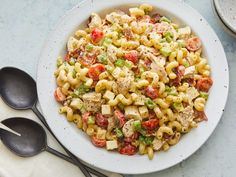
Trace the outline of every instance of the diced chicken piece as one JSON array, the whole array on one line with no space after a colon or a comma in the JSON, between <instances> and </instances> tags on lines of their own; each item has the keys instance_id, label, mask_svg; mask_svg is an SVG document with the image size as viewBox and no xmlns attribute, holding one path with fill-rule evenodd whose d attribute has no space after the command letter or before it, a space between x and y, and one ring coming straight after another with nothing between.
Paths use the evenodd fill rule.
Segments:
<instances>
[{"instance_id":1,"label":"diced chicken piece","mask_svg":"<svg viewBox=\"0 0 236 177\"><path fill-rule=\"evenodd\" d=\"M192 107L191 106L187 106L181 113L180 111L178 115L177 116L177 120L185 127L189 127L190 122L193 120L194 116L194 112Z\"/></svg>"},{"instance_id":2,"label":"diced chicken piece","mask_svg":"<svg viewBox=\"0 0 236 177\"><path fill-rule=\"evenodd\" d=\"M112 113L111 108L111 106L109 105L102 105L102 114L105 115L110 115Z\"/></svg>"},{"instance_id":3,"label":"diced chicken piece","mask_svg":"<svg viewBox=\"0 0 236 177\"><path fill-rule=\"evenodd\" d=\"M190 101L199 96L199 94L198 90L194 87L189 87L186 92L187 96L188 94L189 101Z\"/></svg>"},{"instance_id":4,"label":"diced chicken piece","mask_svg":"<svg viewBox=\"0 0 236 177\"><path fill-rule=\"evenodd\" d=\"M146 106L142 106L138 108L139 110L140 116L143 118L147 118L149 116L149 112L147 107Z\"/></svg>"},{"instance_id":5,"label":"diced chicken piece","mask_svg":"<svg viewBox=\"0 0 236 177\"><path fill-rule=\"evenodd\" d=\"M122 131L125 137L130 137L134 134L133 123L134 123L134 119L130 119L132 120L127 121L124 125L122 129Z\"/></svg>"},{"instance_id":6,"label":"diced chicken piece","mask_svg":"<svg viewBox=\"0 0 236 177\"><path fill-rule=\"evenodd\" d=\"M113 70L112 75L113 77L117 79L120 75L122 73L122 69L119 67L117 67Z\"/></svg>"},{"instance_id":7,"label":"diced chicken piece","mask_svg":"<svg viewBox=\"0 0 236 177\"><path fill-rule=\"evenodd\" d=\"M100 109L102 102L101 97L101 93L91 92L92 93L87 93L82 96L82 98L84 102L85 109L88 111L94 112L98 112Z\"/></svg>"},{"instance_id":8,"label":"diced chicken piece","mask_svg":"<svg viewBox=\"0 0 236 177\"><path fill-rule=\"evenodd\" d=\"M188 26L187 26L183 28L179 28L178 31L179 38L184 39L188 38L190 36L191 32L191 28Z\"/></svg>"},{"instance_id":9,"label":"diced chicken piece","mask_svg":"<svg viewBox=\"0 0 236 177\"><path fill-rule=\"evenodd\" d=\"M107 49L107 54L111 62L115 62L117 60L117 56L116 55L119 49L118 49L113 45L109 45Z\"/></svg>"},{"instance_id":10,"label":"diced chicken piece","mask_svg":"<svg viewBox=\"0 0 236 177\"><path fill-rule=\"evenodd\" d=\"M160 150L163 145L163 142L160 140L156 138L155 138L152 143L153 145L153 149L156 151Z\"/></svg>"},{"instance_id":11,"label":"diced chicken piece","mask_svg":"<svg viewBox=\"0 0 236 177\"><path fill-rule=\"evenodd\" d=\"M134 105L141 106L145 105L145 96L141 95L138 95L137 99L135 100Z\"/></svg>"},{"instance_id":12,"label":"diced chicken piece","mask_svg":"<svg viewBox=\"0 0 236 177\"><path fill-rule=\"evenodd\" d=\"M71 37L70 37L67 43L67 50L70 52L74 51L75 49L79 48L79 40L75 39L77 38Z\"/></svg>"},{"instance_id":13,"label":"diced chicken piece","mask_svg":"<svg viewBox=\"0 0 236 177\"><path fill-rule=\"evenodd\" d=\"M108 90L107 90L103 96L103 98L107 99L108 100L113 100L115 96L116 95L112 92Z\"/></svg>"},{"instance_id":14,"label":"diced chicken piece","mask_svg":"<svg viewBox=\"0 0 236 177\"><path fill-rule=\"evenodd\" d=\"M117 140L113 140L109 141L106 141L106 149L109 150L117 149L118 147L118 145Z\"/></svg>"},{"instance_id":15,"label":"diced chicken piece","mask_svg":"<svg viewBox=\"0 0 236 177\"><path fill-rule=\"evenodd\" d=\"M140 113L139 112L137 106L126 106L125 109L125 117L129 119L133 119L131 118L136 119L141 119Z\"/></svg>"},{"instance_id":16,"label":"diced chicken piece","mask_svg":"<svg viewBox=\"0 0 236 177\"><path fill-rule=\"evenodd\" d=\"M116 123L118 123L114 120L117 120L113 117L109 117L108 119L108 123L107 130L110 131L114 128L116 127Z\"/></svg>"},{"instance_id":17,"label":"diced chicken piece","mask_svg":"<svg viewBox=\"0 0 236 177\"><path fill-rule=\"evenodd\" d=\"M184 76L186 76L194 74L195 70L196 70L195 67L196 66L191 66L187 68L185 68Z\"/></svg>"},{"instance_id":18,"label":"diced chicken piece","mask_svg":"<svg viewBox=\"0 0 236 177\"><path fill-rule=\"evenodd\" d=\"M99 15L95 13L92 13L90 17L91 19L90 23L88 25L90 29L94 29L94 28L102 26L102 21Z\"/></svg>"},{"instance_id":19,"label":"diced chicken piece","mask_svg":"<svg viewBox=\"0 0 236 177\"><path fill-rule=\"evenodd\" d=\"M124 95L127 94L131 85L132 79L132 77L120 77L117 79L118 91L118 92Z\"/></svg>"},{"instance_id":20,"label":"diced chicken piece","mask_svg":"<svg viewBox=\"0 0 236 177\"><path fill-rule=\"evenodd\" d=\"M83 101L79 98L73 98L70 104L71 107L75 109L79 109L80 110L83 106Z\"/></svg>"},{"instance_id":21,"label":"diced chicken piece","mask_svg":"<svg viewBox=\"0 0 236 177\"><path fill-rule=\"evenodd\" d=\"M97 131L96 137L99 139L105 139L106 137L106 132L108 132L104 129L98 128Z\"/></svg>"}]
</instances>

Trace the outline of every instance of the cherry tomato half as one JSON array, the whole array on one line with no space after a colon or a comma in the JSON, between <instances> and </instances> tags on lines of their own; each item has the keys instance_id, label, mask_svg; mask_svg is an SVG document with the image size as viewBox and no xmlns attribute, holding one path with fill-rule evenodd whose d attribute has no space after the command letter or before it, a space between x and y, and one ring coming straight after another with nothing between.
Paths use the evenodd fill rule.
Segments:
<instances>
[{"instance_id":1,"label":"cherry tomato half","mask_svg":"<svg viewBox=\"0 0 236 177\"><path fill-rule=\"evenodd\" d=\"M197 89L201 91L208 92L211 87L213 84L213 82L211 78L209 77L206 77L202 78L198 80L196 85Z\"/></svg>"},{"instance_id":2,"label":"cherry tomato half","mask_svg":"<svg viewBox=\"0 0 236 177\"><path fill-rule=\"evenodd\" d=\"M103 71L104 73L105 69L104 65L100 64L94 64L96 65L92 65L89 69L88 74L89 77L96 81L99 80L99 76Z\"/></svg>"},{"instance_id":3,"label":"cherry tomato half","mask_svg":"<svg viewBox=\"0 0 236 177\"><path fill-rule=\"evenodd\" d=\"M128 155L134 155L136 152L136 147L130 144L128 144L126 145L119 150L120 155L121 154Z\"/></svg>"},{"instance_id":4,"label":"cherry tomato half","mask_svg":"<svg viewBox=\"0 0 236 177\"><path fill-rule=\"evenodd\" d=\"M107 118L102 115L101 113L97 113L95 116L95 121L97 125L103 128L107 128L108 124L108 122Z\"/></svg>"},{"instance_id":5,"label":"cherry tomato half","mask_svg":"<svg viewBox=\"0 0 236 177\"><path fill-rule=\"evenodd\" d=\"M116 119L117 118L119 121L119 127L123 127L123 126L125 123L126 122L124 114L119 110L118 109L114 111L114 115Z\"/></svg>"},{"instance_id":6,"label":"cherry tomato half","mask_svg":"<svg viewBox=\"0 0 236 177\"><path fill-rule=\"evenodd\" d=\"M61 89L58 87L54 92L54 96L57 101L60 102L61 102L66 100L66 96L62 93Z\"/></svg>"},{"instance_id":7,"label":"cherry tomato half","mask_svg":"<svg viewBox=\"0 0 236 177\"><path fill-rule=\"evenodd\" d=\"M100 147L101 148L106 146L106 140L104 139L99 139L95 137L97 136L92 136L91 140L93 144L97 147Z\"/></svg>"},{"instance_id":8,"label":"cherry tomato half","mask_svg":"<svg viewBox=\"0 0 236 177\"><path fill-rule=\"evenodd\" d=\"M145 88L145 95L146 95L152 99L154 99L158 97L158 90L157 89L152 87L153 86L149 86Z\"/></svg>"},{"instance_id":9,"label":"cherry tomato half","mask_svg":"<svg viewBox=\"0 0 236 177\"><path fill-rule=\"evenodd\" d=\"M124 58L134 63L135 65L138 61L138 52L134 50L133 50L129 52L124 55Z\"/></svg>"},{"instance_id":10,"label":"cherry tomato half","mask_svg":"<svg viewBox=\"0 0 236 177\"><path fill-rule=\"evenodd\" d=\"M150 120L143 122L142 123L142 127L148 130L152 130L156 128L157 128L158 124L159 124L159 120L157 119L150 119Z\"/></svg>"},{"instance_id":11,"label":"cherry tomato half","mask_svg":"<svg viewBox=\"0 0 236 177\"><path fill-rule=\"evenodd\" d=\"M186 48L191 51L195 51L201 48L201 42L199 38L197 37L191 37L193 38L189 38L187 41L187 45Z\"/></svg>"},{"instance_id":12,"label":"cherry tomato half","mask_svg":"<svg viewBox=\"0 0 236 177\"><path fill-rule=\"evenodd\" d=\"M103 37L104 35L102 31L103 30L101 30L97 28L93 29L93 31L91 33L91 38L94 43L98 43Z\"/></svg>"}]
</instances>

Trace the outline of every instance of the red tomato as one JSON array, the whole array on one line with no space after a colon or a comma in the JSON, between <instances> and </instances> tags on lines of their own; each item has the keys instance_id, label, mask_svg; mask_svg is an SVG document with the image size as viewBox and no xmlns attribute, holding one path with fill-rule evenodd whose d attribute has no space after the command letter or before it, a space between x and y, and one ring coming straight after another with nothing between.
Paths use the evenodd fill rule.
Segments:
<instances>
[{"instance_id":1,"label":"red tomato","mask_svg":"<svg viewBox=\"0 0 236 177\"><path fill-rule=\"evenodd\" d=\"M201 48L201 42L199 38L197 37L191 37L193 38L189 38L187 41L187 45L186 48L191 51L195 51Z\"/></svg>"},{"instance_id":2,"label":"red tomato","mask_svg":"<svg viewBox=\"0 0 236 177\"><path fill-rule=\"evenodd\" d=\"M138 52L134 50L131 51L125 54L124 58L128 60L133 62L135 65L138 61Z\"/></svg>"},{"instance_id":3,"label":"red tomato","mask_svg":"<svg viewBox=\"0 0 236 177\"><path fill-rule=\"evenodd\" d=\"M71 61L70 60L70 56L68 52L65 56L64 60L67 62Z\"/></svg>"},{"instance_id":4,"label":"red tomato","mask_svg":"<svg viewBox=\"0 0 236 177\"><path fill-rule=\"evenodd\" d=\"M105 68L103 64L94 64L96 65L92 65L89 69L88 74L89 77L96 81L99 80L99 75L106 70L105 69Z\"/></svg>"},{"instance_id":5,"label":"red tomato","mask_svg":"<svg viewBox=\"0 0 236 177\"><path fill-rule=\"evenodd\" d=\"M125 123L126 122L124 114L119 110L118 109L114 111L114 115L116 119L117 118L119 121L119 127L123 127L123 126Z\"/></svg>"},{"instance_id":6,"label":"red tomato","mask_svg":"<svg viewBox=\"0 0 236 177\"><path fill-rule=\"evenodd\" d=\"M150 119L150 120L143 122L142 123L142 127L148 130L152 130L156 128L157 128L158 124L159 124L159 120L157 119Z\"/></svg>"},{"instance_id":7,"label":"red tomato","mask_svg":"<svg viewBox=\"0 0 236 177\"><path fill-rule=\"evenodd\" d=\"M103 128L107 128L108 124L108 122L107 118L104 117L101 113L97 113L95 116L95 121L97 125Z\"/></svg>"},{"instance_id":8,"label":"red tomato","mask_svg":"<svg viewBox=\"0 0 236 177\"><path fill-rule=\"evenodd\" d=\"M82 119L83 123L87 124L88 119L90 115L90 112L87 112L82 115Z\"/></svg>"},{"instance_id":9,"label":"red tomato","mask_svg":"<svg viewBox=\"0 0 236 177\"><path fill-rule=\"evenodd\" d=\"M94 31L91 32L91 38L94 43L98 43L103 37L104 35L102 31L100 29L96 28L92 30Z\"/></svg>"},{"instance_id":10,"label":"red tomato","mask_svg":"<svg viewBox=\"0 0 236 177\"><path fill-rule=\"evenodd\" d=\"M101 148L106 146L106 140L102 139L101 139L96 138L96 136L92 136L91 140L93 144L97 147L100 147Z\"/></svg>"},{"instance_id":11,"label":"red tomato","mask_svg":"<svg viewBox=\"0 0 236 177\"><path fill-rule=\"evenodd\" d=\"M202 78L198 80L196 85L197 89L201 91L208 92L211 87L213 84L213 82L211 78L209 77L206 77Z\"/></svg>"},{"instance_id":12,"label":"red tomato","mask_svg":"<svg viewBox=\"0 0 236 177\"><path fill-rule=\"evenodd\" d=\"M60 102L61 102L66 100L66 96L62 93L61 89L58 87L54 92L54 96L57 101Z\"/></svg>"},{"instance_id":13,"label":"red tomato","mask_svg":"<svg viewBox=\"0 0 236 177\"><path fill-rule=\"evenodd\" d=\"M158 97L158 90L157 89L152 87L153 86L148 86L147 88L146 86L145 93L146 95L152 99L154 99Z\"/></svg>"},{"instance_id":14,"label":"red tomato","mask_svg":"<svg viewBox=\"0 0 236 177\"><path fill-rule=\"evenodd\" d=\"M120 155L121 154L128 155L134 155L136 152L136 147L130 144L126 145L119 150Z\"/></svg>"}]
</instances>

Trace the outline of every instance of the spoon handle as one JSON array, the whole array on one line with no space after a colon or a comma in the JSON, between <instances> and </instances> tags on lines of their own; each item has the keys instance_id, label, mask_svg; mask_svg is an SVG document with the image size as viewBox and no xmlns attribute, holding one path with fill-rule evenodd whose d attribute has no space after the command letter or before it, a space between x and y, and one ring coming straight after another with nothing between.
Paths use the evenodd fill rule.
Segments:
<instances>
[{"instance_id":1,"label":"spoon handle","mask_svg":"<svg viewBox=\"0 0 236 177\"><path fill-rule=\"evenodd\" d=\"M36 103L32 108L32 110L41 121L44 125L49 131L57 141L60 144L70 157L66 156L67 157L66 159L62 157L62 156L58 154L59 152L56 154L60 156L59 157L63 158L63 159L68 161L69 158L71 160L68 162L71 162L79 167L80 169L86 177L90 177L92 176L88 173L87 169L88 170L93 174L99 177L106 177L103 174L91 168L88 169L87 166L86 166L79 161L74 155L63 146L53 133L46 122L45 118L43 116L39 111L36 106ZM65 156L64 153L63 156Z\"/></svg>"}]
</instances>

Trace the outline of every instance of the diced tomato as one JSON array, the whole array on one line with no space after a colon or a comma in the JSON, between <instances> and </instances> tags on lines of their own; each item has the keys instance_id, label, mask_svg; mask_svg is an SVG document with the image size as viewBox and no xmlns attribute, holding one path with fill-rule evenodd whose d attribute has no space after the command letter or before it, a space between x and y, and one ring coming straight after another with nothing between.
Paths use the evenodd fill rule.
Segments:
<instances>
[{"instance_id":1,"label":"diced tomato","mask_svg":"<svg viewBox=\"0 0 236 177\"><path fill-rule=\"evenodd\" d=\"M54 96L57 101L60 102L61 102L66 100L66 96L62 93L61 89L58 87L54 92Z\"/></svg>"},{"instance_id":2,"label":"diced tomato","mask_svg":"<svg viewBox=\"0 0 236 177\"><path fill-rule=\"evenodd\" d=\"M67 62L71 61L70 60L70 56L68 52L65 56L64 60Z\"/></svg>"},{"instance_id":3,"label":"diced tomato","mask_svg":"<svg viewBox=\"0 0 236 177\"><path fill-rule=\"evenodd\" d=\"M153 86L149 86L145 88L145 95L146 95L151 98L154 99L158 97L158 90L157 89L152 87Z\"/></svg>"},{"instance_id":4,"label":"diced tomato","mask_svg":"<svg viewBox=\"0 0 236 177\"><path fill-rule=\"evenodd\" d=\"M94 43L98 43L103 37L104 35L102 31L100 29L96 28L92 30L94 31L91 32L91 38Z\"/></svg>"},{"instance_id":5,"label":"diced tomato","mask_svg":"<svg viewBox=\"0 0 236 177\"><path fill-rule=\"evenodd\" d=\"M99 139L95 137L97 136L92 136L91 140L93 144L97 147L100 147L101 148L106 146L106 140L104 139Z\"/></svg>"},{"instance_id":6,"label":"diced tomato","mask_svg":"<svg viewBox=\"0 0 236 177\"><path fill-rule=\"evenodd\" d=\"M82 115L82 119L83 123L87 124L88 119L91 113L89 112L87 112Z\"/></svg>"},{"instance_id":7,"label":"diced tomato","mask_svg":"<svg viewBox=\"0 0 236 177\"><path fill-rule=\"evenodd\" d=\"M99 75L103 72L105 71L105 66L102 64L94 64L96 65L92 65L89 69L88 74L89 77L96 81L99 80Z\"/></svg>"},{"instance_id":8,"label":"diced tomato","mask_svg":"<svg viewBox=\"0 0 236 177\"><path fill-rule=\"evenodd\" d=\"M189 38L187 41L187 45L186 48L191 51L195 51L201 48L201 44L202 46L200 39L197 37L191 37L193 38Z\"/></svg>"},{"instance_id":9,"label":"diced tomato","mask_svg":"<svg viewBox=\"0 0 236 177\"><path fill-rule=\"evenodd\" d=\"M125 123L126 122L124 114L119 110L118 109L114 111L114 114L115 118L119 120L119 127L123 127L123 126Z\"/></svg>"},{"instance_id":10,"label":"diced tomato","mask_svg":"<svg viewBox=\"0 0 236 177\"><path fill-rule=\"evenodd\" d=\"M134 155L136 152L136 147L130 144L128 144L126 145L119 150L120 155L121 154L128 155Z\"/></svg>"},{"instance_id":11,"label":"diced tomato","mask_svg":"<svg viewBox=\"0 0 236 177\"><path fill-rule=\"evenodd\" d=\"M194 110L194 121L199 122L203 121L207 121L208 120L206 114L205 116L205 112L203 111L197 111L195 108Z\"/></svg>"},{"instance_id":12,"label":"diced tomato","mask_svg":"<svg viewBox=\"0 0 236 177\"><path fill-rule=\"evenodd\" d=\"M135 65L138 61L138 52L134 50L131 51L125 54L124 58L134 63Z\"/></svg>"},{"instance_id":13,"label":"diced tomato","mask_svg":"<svg viewBox=\"0 0 236 177\"><path fill-rule=\"evenodd\" d=\"M198 80L196 85L197 89L201 91L208 92L211 87L213 84L213 82L211 78L209 77L206 77L202 78Z\"/></svg>"},{"instance_id":14,"label":"diced tomato","mask_svg":"<svg viewBox=\"0 0 236 177\"><path fill-rule=\"evenodd\" d=\"M148 120L144 122L142 122L142 127L148 130L152 130L156 128L157 128L158 124L159 124L159 120L157 119L151 119L149 120Z\"/></svg>"},{"instance_id":15,"label":"diced tomato","mask_svg":"<svg viewBox=\"0 0 236 177\"><path fill-rule=\"evenodd\" d=\"M107 128L108 124L108 119L101 114L102 113L97 113L95 116L95 121L98 126L103 128Z\"/></svg>"}]
</instances>

